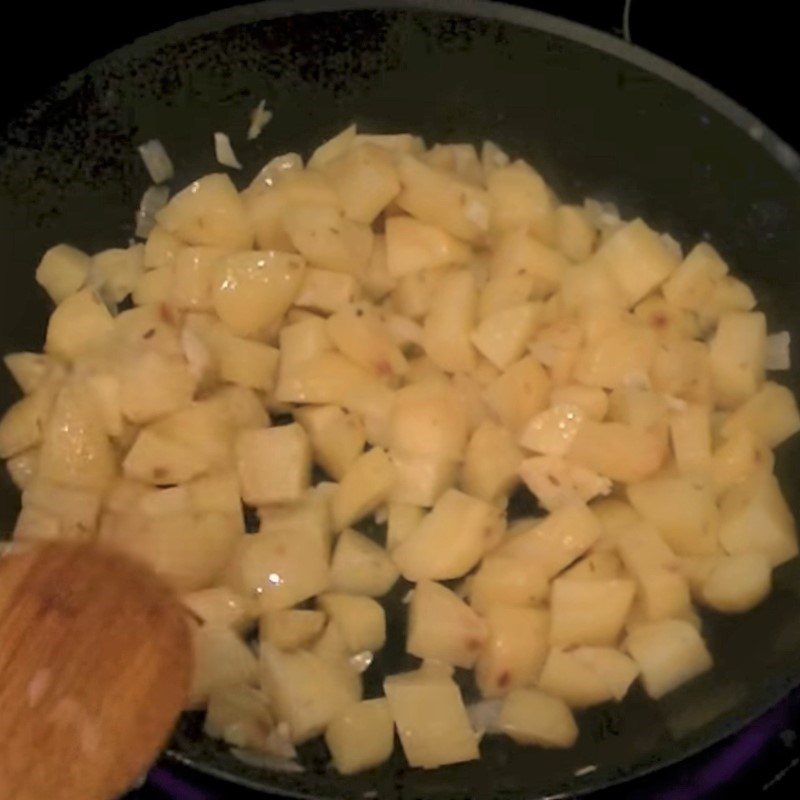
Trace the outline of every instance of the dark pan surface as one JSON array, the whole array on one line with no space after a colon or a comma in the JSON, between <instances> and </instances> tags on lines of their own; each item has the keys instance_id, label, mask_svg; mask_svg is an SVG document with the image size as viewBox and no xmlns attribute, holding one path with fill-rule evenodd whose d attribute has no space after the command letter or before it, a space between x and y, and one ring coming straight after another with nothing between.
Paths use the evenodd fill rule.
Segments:
<instances>
[{"instance_id":1,"label":"dark pan surface","mask_svg":"<svg viewBox=\"0 0 800 800\"><path fill-rule=\"evenodd\" d=\"M800 195L797 156L747 113L680 70L611 38L540 14L490 4L433 2L398 11L396 2L377 10L302 0L296 3L273 2L232 10L181 25L138 41L72 77L19 117L0 140L0 244L4 282L0 297L0 351L41 347L48 305L33 281L33 270L43 249L64 239L91 251L125 242L133 234L132 213L148 181L133 145L155 136L161 138L179 168L175 186L217 168L210 140L213 130L229 131L248 177L271 154L309 148L353 120L371 132L415 131L432 141L495 139L513 154L530 159L566 201L590 196L617 201L624 215L640 214L687 245L708 237L757 291L774 330L789 329L800 342L796 305L800 286ZM307 773L280 776L244 766L200 734L199 720L187 716L175 737L169 757L248 786L300 796L420 800L430 798L534 798L587 791L669 764L731 733L776 701L800 678L800 560L778 570L774 594L755 613L730 619L707 615L704 627L717 661L715 670L656 704L636 689L621 706L606 706L580 715L581 738L573 751L554 752L517 748L503 738L483 742L483 761L429 772L407 769L399 751L387 767L344 780L328 769L322 745L306 747ZM368 695L380 692L376 672L410 667L402 652L403 614L396 597L389 600L390 643L367 682ZM790 504L800 510L800 448L790 443L779 455L780 473ZM275 117L256 143L244 143L248 112L263 96ZM0 526L10 529L19 500L5 476L0 487ZM5 372L0 379L0 403L4 408L16 394ZM797 368L786 379L797 389Z\"/></svg>"}]
</instances>

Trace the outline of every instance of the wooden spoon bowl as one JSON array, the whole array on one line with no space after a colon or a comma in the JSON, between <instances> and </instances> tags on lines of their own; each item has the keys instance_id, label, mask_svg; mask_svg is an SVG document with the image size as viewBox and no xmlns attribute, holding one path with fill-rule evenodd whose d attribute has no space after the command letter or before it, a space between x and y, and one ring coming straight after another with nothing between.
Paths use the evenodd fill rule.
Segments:
<instances>
[{"instance_id":1,"label":"wooden spoon bowl","mask_svg":"<svg viewBox=\"0 0 800 800\"><path fill-rule=\"evenodd\" d=\"M0 559L0 799L18 800L107 800L122 793L145 772L165 743L188 696L191 667L191 642L185 613L171 590L145 567L120 555L83 544L14 544Z\"/></svg>"}]
</instances>

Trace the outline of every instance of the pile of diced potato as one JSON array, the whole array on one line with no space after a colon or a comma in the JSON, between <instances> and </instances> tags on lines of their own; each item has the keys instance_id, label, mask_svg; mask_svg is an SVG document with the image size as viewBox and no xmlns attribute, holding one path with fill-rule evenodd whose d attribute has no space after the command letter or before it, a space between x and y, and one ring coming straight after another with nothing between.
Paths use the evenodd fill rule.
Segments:
<instances>
[{"instance_id":1,"label":"pile of diced potato","mask_svg":"<svg viewBox=\"0 0 800 800\"><path fill-rule=\"evenodd\" d=\"M191 706L207 710L206 731L240 749L292 759L295 745L324 734L336 768L346 774L377 766L392 754L396 730L409 765L427 768L478 758L481 735L503 733L524 746L571 747L578 735L574 711L624 698L635 680L655 699L712 667L694 604L726 613L746 612L769 595L773 568L798 554L793 519L773 473L773 449L800 428L796 399L786 387L765 379L766 367L785 361L752 294L709 243L700 243L683 256L677 242L596 202L562 205L535 170L491 144L425 146L416 136L362 136L353 126L320 147L305 165L296 153L272 160L241 194L223 173L205 176L171 198L146 243L91 256L64 244L46 252L36 276L55 303L43 353L14 353L5 360L24 395L0 421L0 452L23 496L15 538L94 540L145 561L178 591L192 615L196 663ZM418 670L384 677L384 696L363 699L361 674L387 639L382 598L401 578L408 581L406 650L421 661ZM506 501L522 486L536 497L544 515L508 521ZM453 674L470 669L484 701L468 709ZM353 527L372 518L386 528L378 542ZM257 511L258 533L245 533L244 508ZM311 485L313 464L328 478Z\"/></svg>"}]
</instances>

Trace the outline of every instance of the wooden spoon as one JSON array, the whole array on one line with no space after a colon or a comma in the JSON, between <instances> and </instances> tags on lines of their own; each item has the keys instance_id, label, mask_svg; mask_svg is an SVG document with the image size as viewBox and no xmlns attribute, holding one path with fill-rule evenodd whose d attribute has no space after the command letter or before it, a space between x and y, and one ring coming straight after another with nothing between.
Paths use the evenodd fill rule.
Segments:
<instances>
[{"instance_id":1,"label":"wooden spoon","mask_svg":"<svg viewBox=\"0 0 800 800\"><path fill-rule=\"evenodd\" d=\"M109 800L121 794L143 775L163 746L187 698L191 667L191 646L186 614L169 588L148 569L120 555L88 545L60 544L13 545L0 559L0 799L5 800Z\"/></svg>"}]
</instances>

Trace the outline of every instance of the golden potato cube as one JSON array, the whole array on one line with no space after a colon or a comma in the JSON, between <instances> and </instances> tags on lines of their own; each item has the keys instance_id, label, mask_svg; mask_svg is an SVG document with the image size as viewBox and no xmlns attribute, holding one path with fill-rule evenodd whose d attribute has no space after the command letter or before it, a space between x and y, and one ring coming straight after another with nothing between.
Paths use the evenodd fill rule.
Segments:
<instances>
[{"instance_id":1,"label":"golden potato cube","mask_svg":"<svg viewBox=\"0 0 800 800\"><path fill-rule=\"evenodd\" d=\"M388 504L387 513L387 531L386 548L390 553L417 528L425 514L423 507L393 501Z\"/></svg>"},{"instance_id":2,"label":"golden potato cube","mask_svg":"<svg viewBox=\"0 0 800 800\"><path fill-rule=\"evenodd\" d=\"M549 590L548 580L543 570L534 562L524 562L517 558L491 553L484 558L479 568L470 581L468 596L470 605L480 614L486 613L494 606L531 606L543 602Z\"/></svg>"},{"instance_id":3,"label":"golden potato cube","mask_svg":"<svg viewBox=\"0 0 800 800\"><path fill-rule=\"evenodd\" d=\"M246 428L256 428L265 427L270 424L269 415L265 409L262 401L254 391L245 387L231 385L217 389L209 395L208 401L217 404L234 431Z\"/></svg>"},{"instance_id":4,"label":"golden potato cube","mask_svg":"<svg viewBox=\"0 0 800 800\"><path fill-rule=\"evenodd\" d=\"M634 581L623 579L612 579L588 581L566 577L560 577L553 581L550 601L551 609L550 642L554 645L564 647L579 645L613 645L621 633L636 592Z\"/></svg>"},{"instance_id":5,"label":"golden potato cube","mask_svg":"<svg viewBox=\"0 0 800 800\"><path fill-rule=\"evenodd\" d=\"M625 386L630 380L632 376L647 375L656 354L657 340L652 330L633 325L624 324L611 330L594 342L588 344L580 353L575 364L573 376L577 382L586 385L609 389Z\"/></svg>"},{"instance_id":6,"label":"golden potato cube","mask_svg":"<svg viewBox=\"0 0 800 800\"><path fill-rule=\"evenodd\" d=\"M38 459L38 448L29 448L8 459L6 463L6 468L12 481L17 488L21 491L25 489L35 477L37 471ZM0 430L2 430L2 422L0 422ZM420 517L422 511L420 508Z\"/></svg>"},{"instance_id":7,"label":"golden potato cube","mask_svg":"<svg viewBox=\"0 0 800 800\"><path fill-rule=\"evenodd\" d=\"M386 624L385 613L381 605L372 598L364 595L349 594L340 592L329 592L319 596L317 603L338 626L349 650L354 653L367 650L376 651L382 648L386 640Z\"/></svg>"},{"instance_id":8,"label":"golden potato cube","mask_svg":"<svg viewBox=\"0 0 800 800\"><path fill-rule=\"evenodd\" d=\"M764 380L764 361L766 349L766 319L762 312L731 312L722 316L709 347L709 361L714 390L718 404L725 408L735 407L754 395Z\"/></svg>"},{"instance_id":9,"label":"golden potato cube","mask_svg":"<svg viewBox=\"0 0 800 800\"><path fill-rule=\"evenodd\" d=\"M700 589L700 595L703 602L718 611L725 613L743 613L750 610L759 604L769 595L771 588L771 563L765 554L758 552L745 552L734 555L722 556L711 568Z\"/></svg>"},{"instance_id":10,"label":"golden potato cube","mask_svg":"<svg viewBox=\"0 0 800 800\"><path fill-rule=\"evenodd\" d=\"M279 529L242 537L223 572L223 583L246 597L256 597L263 612L288 608L306 600L328 589L331 582L330 575L328 547L320 541L318 533L301 529Z\"/></svg>"},{"instance_id":11,"label":"golden potato cube","mask_svg":"<svg viewBox=\"0 0 800 800\"><path fill-rule=\"evenodd\" d=\"M260 631L260 640L268 642L280 650L291 651L307 646L321 634L326 624L326 614L321 610L284 608L267 611L261 618Z\"/></svg>"},{"instance_id":12,"label":"golden potato cube","mask_svg":"<svg viewBox=\"0 0 800 800\"><path fill-rule=\"evenodd\" d=\"M428 508L432 507L447 489L455 485L458 469L458 461L449 458L436 456L412 456L391 452L390 457L395 470L395 478L389 498L391 502L403 503Z\"/></svg>"},{"instance_id":13,"label":"golden potato cube","mask_svg":"<svg viewBox=\"0 0 800 800\"><path fill-rule=\"evenodd\" d=\"M314 170L320 170L334 160L350 150L355 143L356 139L357 126L352 124L347 127L317 147L312 154L307 163L308 168Z\"/></svg>"},{"instance_id":14,"label":"golden potato cube","mask_svg":"<svg viewBox=\"0 0 800 800\"><path fill-rule=\"evenodd\" d=\"M298 367L318 356L333 350L333 344L328 336L327 327L323 318L315 316L311 316L306 319L283 326L279 333L280 365L280 382L284 383Z\"/></svg>"},{"instance_id":15,"label":"golden potato cube","mask_svg":"<svg viewBox=\"0 0 800 800\"><path fill-rule=\"evenodd\" d=\"M769 473L758 471L747 480L731 489L720 500L720 513L719 540L724 550L730 554L736 554L755 551L765 553L773 567L793 558L799 553L794 518L783 496L777 479Z\"/></svg>"},{"instance_id":16,"label":"golden potato cube","mask_svg":"<svg viewBox=\"0 0 800 800\"><path fill-rule=\"evenodd\" d=\"M59 244L46 251L39 264L36 271L36 281L41 285L56 304L60 303L69 296L79 291L84 285L87 279L91 265L91 258L83 251L65 244Z\"/></svg>"},{"instance_id":17,"label":"golden potato cube","mask_svg":"<svg viewBox=\"0 0 800 800\"><path fill-rule=\"evenodd\" d=\"M120 365L120 402L123 415L132 422L142 424L150 422L178 410L191 402L196 386L196 380L189 370L184 360L166 356L154 351L143 350Z\"/></svg>"},{"instance_id":18,"label":"golden potato cube","mask_svg":"<svg viewBox=\"0 0 800 800\"><path fill-rule=\"evenodd\" d=\"M278 370L280 355L279 350L264 343L225 334L215 337L213 349L217 362L220 380L269 393L274 386Z\"/></svg>"},{"instance_id":19,"label":"golden potato cube","mask_svg":"<svg viewBox=\"0 0 800 800\"><path fill-rule=\"evenodd\" d=\"M548 694L561 699L572 709L581 709L604 703L613 699L611 688L590 666L579 659L573 650L552 649L547 655L537 682L537 687Z\"/></svg>"},{"instance_id":20,"label":"golden potato cube","mask_svg":"<svg viewBox=\"0 0 800 800\"><path fill-rule=\"evenodd\" d=\"M613 699L620 701L624 698L632 684L639 675L639 667L629 656L614 648L604 647L581 646L570 651L576 660L590 668L609 690Z\"/></svg>"},{"instance_id":21,"label":"golden potato cube","mask_svg":"<svg viewBox=\"0 0 800 800\"><path fill-rule=\"evenodd\" d=\"M212 299L214 308L219 317L234 334L247 337L257 337L279 321L292 304L301 287L304 275L305 261L299 256L272 250L234 253L219 260L215 268Z\"/></svg>"},{"instance_id":22,"label":"golden potato cube","mask_svg":"<svg viewBox=\"0 0 800 800\"><path fill-rule=\"evenodd\" d=\"M487 188L490 202L491 228L493 232L502 232L520 229L529 231L542 241L548 244L554 243L556 232L555 205L550 191L543 179L532 167L523 161L519 160L511 164L493 170L487 177Z\"/></svg>"},{"instance_id":23,"label":"golden potato cube","mask_svg":"<svg viewBox=\"0 0 800 800\"><path fill-rule=\"evenodd\" d=\"M654 524L673 551L680 555L710 555L718 550L717 528L718 516L714 492L710 483L703 480L678 477L656 477L637 483L628 484L627 497L633 508L646 520Z\"/></svg>"},{"instance_id":24,"label":"golden potato cube","mask_svg":"<svg viewBox=\"0 0 800 800\"><path fill-rule=\"evenodd\" d=\"M391 289L391 305L398 313L415 320L419 320L431 311L433 300L437 295L439 286L452 274L454 270L442 269L430 269L407 274L398 279L393 279L394 283Z\"/></svg>"},{"instance_id":25,"label":"golden potato cube","mask_svg":"<svg viewBox=\"0 0 800 800\"><path fill-rule=\"evenodd\" d=\"M592 581L623 578L623 565L615 551L611 549L598 549L590 552L562 573L562 577L577 580Z\"/></svg>"},{"instance_id":26,"label":"golden potato cube","mask_svg":"<svg viewBox=\"0 0 800 800\"><path fill-rule=\"evenodd\" d=\"M144 248L144 269L149 271L165 267L169 268L173 267L179 251L183 246L178 238L159 225L155 225L148 236Z\"/></svg>"},{"instance_id":27,"label":"golden potato cube","mask_svg":"<svg viewBox=\"0 0 800 800\"><path fill-rule=\"evenodd\" d=\"M691 404L684 409L673 414L670 419L670 433L675 460L679 470L684 474L703 473L707 472L711 466L711 432L710 409L706 406Z\"/></svg>"},{"instance_id":28,"label":"golden potato cube","mask_svg":"<svg viewBox=\"0 0 800 800\"><path fill-rule=\"evenodd\" d=\"M721 432L722 436L727 438L740 429L748 429L769 447L774 448L800 430L800 415L794 393L788 388L772 382L766 382L757 392L729 415L722 425Z\"/></svg>"},{"instance_id":29,"label":"golden potato cube","mask_svg":"<svg viewBox=\"0 0 800 800\"><path fill-rule=\"evenodd\" d=\"M353 276L344 273L312 268L308 268L305 272L300 290L294 300L296 306L323 313L331 313L354 302L358 293L358 284Z\"/></svg>"},{"instance_id":30,"label":"golden potato cube","mask_svg":"<svg viewBox=\"0 0 800 800\"><path fill-rule=\"evenodd\" d=\"M532 416L546 407L551 387L551 382L546 371L535 358L528 356L513 364L484 389L484 400L503 425L510 429L512 433L518 434Z\"/></svg>"},{"instance_id":31,"label":"golden potato cube","mask_svg":"<svg viewBox=\"0 0 800 800\"><path fill-rule=\"evenodd\" d=\"M519 470L519 475L523 482L536 497L541 506L550 511L569 505L587 502L595 497L608 495L611 491L612 485L610 480L582 466L573 464L558 456L536 456L522 461Z\"/></svg>"},{"instance_id":32,"label":"golden potato cube","mask_svg":"<svg viewBox=\"0 0 800 800\"><path fill-rule=\"evenodd\" d=\"M472 256L470 248L443 229L406 216L393 216L386 220L386 265L389 275L399 278L412 273L452 265L465 264Z\"/></svg>"},{"instance_id":33,"label":"golden potato cube","mask_svg":"<svg viewBox=\"0 0 800 800\"><path fill-rule=\"evenodd\" d=\"M406 651L421 658L434 660L466 668L473 666L487 638L487 624L451 590L439 583L423 580L414 588L409 608L408 627L406 643Z\"/></svg>"},{"instance_id":34,"label":"golden potato cube","mask_svg":"<svg viewBox=\"0 0 800 800\"><path fill-rule=\"evenodd\" d=\"M467 493L491 502L510 493L519 482L518 473L522 460L522 452L507 429L487 419L475 429L467 446L461 471L460 483L463 490Z\"/></svg>"},{"instance_id":35,"label":"golden potato cube","mask_svg":"<svg viewBox=\"0 0 800 800\"><path fill-rule=\"evenodd\" d=\"M506 310L527 302L533 293L536 279L531 273L519 271L490 278L482 288L479 296L478 313L478 320L482 321L498 312Z\"/></svg>"},{"instance_id":36,"label":"golden potato cube","mask_svg":"<svg viewBox=\"0 0 800 800\"><path fill-rule=\"evenodd\" d=\"M78 356L106 344L113 329L113 318L102 301L92 289L84 289L64 299L53 312L48 323L45 347L46 352L68 360L75 360Z\"/></svg>"},{"instance_id":37,"label":"golden potato cube","mask_svg":"<svg viewBox=\"0 0 800 800\"><path fill-rule=\"evenodd\" d=\"M394 724L386 698L375 698L354 704L343 710L330 721L325 733L325 740L332 757L335 768L340 774L347 775L373 768L388 760L394 747Z\"/></svg>"},{"instance_id":38,"label":"golden potato cube","mask_svg":"<svg viewBox=\"0 0 800 800\"><path fill-rule=\"evenodd\" d=\"M174 266L161 267L144 272L139 278L132 292L132 299L135 305L140 307L153 305L165 304L171 301L174 270Z\"/></svg>"},{"instance_id":39,"label":"golden potato cube","mask_svg":"<svg viewBox=\"0 0 800 800\"><path fill-rule=\"evenodd\" d=\"M710 244L702 242L694 247L669 277L662 287L663 295L669 303L679 308L695 311L702 311L706 306L716 285L728 272L728 266Z\"/></svg>"},{"instance_id":40,"label":"golden potato cube","mask_svg":"<svg viewBox=\"0 0 800 800\"><path fill-rule=\"evenodd\" d=\"M499 311L484 319L472 333L470 337L472 344L490 361L501 370L505 369L522 356L539 319L541 308L540 304L526 303L512 308Z\"/></svg>"},{"instance_id":41,"label":"golden potato cube","mask_svg":"<svg viewBox=\"0 0 800 800\"><path fill-rule=\"evenodd\" d=\"M340 531L358 521L373 511L388 499L395 479L395 468L386 452L380 448L373 448L358 457L352 464L341 480L332 498L331 510L334 529Z\"/></svg>"},{"instance_id":42,"label":"golden potato cube","mask_svg":"<svg viewBox=\"0 0 800 800\"><path fill-rule=\"evenodd\" d=\"M591 255L594 249L597 233L583 208L578 206L562 205L555 210L555 245L560 252L574 262L581 262L587 260Z\"/></svg>"},{"instance_id":43,"label":"golden potato cube","mask_svg":"<svg viewBox=\"0 0 800 800\"><path fill-rule=\"evenodd\" d=\"M81 541L91 541L95 532L77 528L69 532L65 531L63 523L55 515L34 507L22 507L18 513L11 537L13 541L55 541L66 539Z\"/></svg>"},{"instance_id":44,"label":"golden potato cube","mask_svg":"<svg viewBox=\"0 0 800 800\"><path fill-rule=\"evenodd\" d=\"M250 599L237 594L228 587L218 586L187 593L180 597L181 604L205 624L227 626L242 633L257 617L257 604Z\"/></svg>"},{"instance_id":45,"label":"golden potato cube","mask_svg":"<svg viewBox=\"0 0 800 800\"><path fill-rule=\"evenodd\" d=\"M363 451L366 441L363 423L357 416L346 412L337 406L309 406L295 411L295 418L304 428L309 436L314 455L314 460L334 479L341 480L348 470Z\"/></svg>"},{"instance_id":46,"label":"golden potato cube","mask_svg":"<svg viewBox=\"0 0 800 800\"><path fill-rule=\"evenodd\" d=\"M549 614L546 610L516 606L493 605L486 612L485 617L488 628L488 638L480 654L475 667L476 681L481 694L486 698L503 696L512 689L530 685L536 681L548 651Z\"/></svg>"},{"instance_id":47,"label":"golden potato cube","mask_svg":"<svg viewBox=\"0 0 800 800\"><path fill-rule=\"evenodd\" d=\"M490 259L491 277L496 279L527 276L532 279L531 288L526 287L529 298L540 300L546 298L559 288L562 279L569 267L569 261L558 252L530 235L523 229L516 229L503 234L492 253ZM519 297L517 303L523 302L523 298Z\"/></svg>"},{"instance_id":48,"label":"golden potato cube","mask_svg":"<svg viewBox=\"0 0 800 800\"><path fill-rule=\"evenodd\" d=\"M92 534L96 528L103 494L98 490L63 486L50 480L36 477L25 489L22 495L22 507L36 508L57 517L65 528L81 528Z\"/></svg>"},{"instance_id":49,"label":"golden potato cube","mask_svg":"<svg viewBox=\"0 0 800 800\"><path fill-rule=\"evenodd\" d=\"M734 430L719 445L712 457L710 473L716 493L721 494L734 486L747 480L756 472L772 472L774 465L774 455L767 445L749 429L742 427Z\"/></svg>"},{"instance_id":50,"label":"golden potato cube","mask_svg":"<svg viewBox=\"0 0 800 800\"><path fill-rule=\"evenodd\" d=\"M0 457L6 459L19 454L41 443L43 432L52 408L54 399L54 392L51 387L45 385L19 400L7 409L0 420Z\"/></svg>"},{"instance_id":51,"label":"golden potato cube","mask_svg":"<svg viewBox=\"0 0 800 800\"><path fill-rule=\"evenodd\" d=\"M224 174L211 174L197 180L173 197L167 205L156 214L156 220L163 229L190 245L207 245L246 250L253 246L254 233L241 198L229 177Z\"/></svg>"},{"instance_id":52,"label":"golden potato cube","mask_svg":"<svg viewBox=\"0 0 800 800\"><path fill-rule=\"evenodd\" d=\"M336 668L316 654L305 650L300 650L290 653L279 650L268 642L263 642L261 649L261 672L262 684L273 702L278 718L288 725L292 742L301 743L322 733L333 719L343 710L361 698L343 678Z\"/></svg>"},{"instance_id":53,"label":"golden potato cube","mask_svg":"<svg viewBox=\"0 0 800 800\"><path fill-rule=\"evenodd\" d=\"M458 686L452 679L436 672L422 669L415 671L389 676L384 681L384 690L390 709L409 766L430 769L445 765L479 759L477 736L471 726Z\"/></svg>"},{"instance_id":54,"label":"golden potato cube","mask_svg":"<svg viewBox=\"0 0 800 800\"><path fill-rule=\"evenodd\" d=\"M323 169L331 180L339 196L345 216L357 222L371 224L384 209L400 192L400 184L392 155L383 148L369 143L360 143L325 164Z\"/></svg>"},{"instance_id":55,"label":"golden potato cube","mask_svg":"<svg viewBox=\"0 0 800 800\"><path fill-rule=\"evenodd\" d=\"M214 287L215 269L217 262L229 252L221 247L191 247L183 248L175 255L171 271L172 279L170 294L170 303L179 309L208 311L213 308L212 292Z\"/></svg>"},{"instance_id":56,"label":"golden potato cube","mask_svg":"<svg viewBox=\"0 0 800 800\"><path fill-rule=\"evenodd\" d=\"M189 702L190 709L206 703L210 694L220 688L237 684L250 684L255 682L258 672L258 661L239 634L226 624L190 625L193 648L193 674Z\"/></svg>"},{"instance_id":57,"label":"golden potato cube","mask_svg":"<svg viewBox=\"0 0 800 800\"><path fill-rule=\"evenodd\" d=\"M564 701L536 689L528 688L521 688L512 690L505 698L501 709L500 724L503 732L516 742L523 745L533 745L548 748L570 748L578 739L578 729L571 711Z\"/></svg>"},{"instance_id":58,"label":"golden potato cube","mask_svg":"<svg viewBox=\"0 0 800 800\"><path fill-rule=\"evenodd\" d=\"M405 578L414 581L426 579L444 580L463 576L476 565L486 550L493 534L498 514L497 508L484 501L451 488L442 495L414 532L394 549L392 557Z\"/></svg>"},{"instance_id":59,"label":"golden potato cube","mask_svg":"<svg viewBox=\"0 0 800 800\"><path fill-rule=\"evenodd\" d=\"M486 192L448 173L432 168L410 154L399 157L398 168L402 189L396 200L399 207L422 222L438 226L454 236L468 242L475 242L481 239L487 228L489 199Z\"/></svg>"},{"instance_id":60,"label":"golden potato cube","mask_svg":"<svg viewBox=\"0 0 800 800\"><path fill-rule=\"evenodd\" d=\"M535 564L542 569L548 579L552 578L587 551L598 539L602 530L599 521L586 505L569 505L554 511L528 529L508 538L497 552L501 555Z\"/></svg>"},{"instance_id":61,"label":"golden potato cube","mask_svg":"<svg viewBox=\"0 0 800 800\"><path fill-rule=\"evenodd\" d=\"M396 582L399 574L395 565L386 550L365 536L353 530L347 529L340 534L335 547L331 567L331 588L337 591L378 597L386 594Z\"/></svg>"},{"instance_id":62,"label":"golden potato cube","mask_svg":"<svg viewBox=\"0 0 800 800\"><path fill-rule=\"evenodd\" d=\"M476 360L476 353L470 340L470 336L477 316L478 293L474 275L469 271L463 270L447 273L438 284L430 302L430 308L424 324L422 345L429 358L442 369L448 372L468 372L474 367Z\"/></svg>"},{"instance_id":63,"label":"golden potato cube","mask_svg":"<svg viewBox=\"0 0 800 800\"><path fill-rule=\"evenodd\" d=\"M280 403L298 403L331 404L347 406L353 398L362 397L376 386L377 380L374 376L339 353L333 352L323 352L286 371L281 367L278 383L273 393L273 401ZM280 358L283 362L283 350Z\"/></svg>"},{"instance_id":64,"label":"golden potato cube","mask_svg":"<svg viewBox=\"0 0 800 800\"><path fill-rule=\"evenodd\" d=\"M132 293L144 271L143 260L145 248L141 245L133 245L127 248L114 248L103 251L95 255L92 259L92 272L100 281L100 291L103 297L115 303L120 303Z\"/></svg>"},{"instance_id":65,"label":"golden potato cube","mask_svg":"<svg viewBox=\"0 0 800 800\"><path fill-rule=\"evenodd\" d=\"M6 367L23 393L29 394L39 387L48 376L52 376L59 367L54 359L44 354L29 352L17 352L4 355L3 360Z\"/></svg>"},{"instance_id":66,"label":"golden potato cube","mask_svg":"<svg viewBox=\"0 0 800 800\"><path fill-rule=\"evenodd\" d=\"M212 738L220 739L235 747L257 750L276 752L276 735L277 731L273 732L275 721L267 698L260 690L247 685L220 686L209 693L203 728L203 732ZM291 746L287 741L287 756L292 755Z\"/></svg>"},{"instance_id":67,"label":"golden potato cube","mask_svg":"<svg viewBox=\"0 0 800 800\"><path fill-rule=\"evenodd\" d=\"M565 406L577 406L589 418L596 421L600 421L605 417L608 410L609 401L606 392L597 387L587 387L576 383L554 387L551 394L550 402L552 407Z\"/></svg>"},{"instance_id":68,"label":"golden potato cube","mask_svg":"<svg viewBox=\"0 0 800 800\"><path fill-rule=\"evenodd\" d=\"M657 699L708 670L712 667L712 659L698 631L688 621L669 619L639 627L628 635L624 647L640 667L643 686L650 697Z\"/></svg>"},{"instance_id":69,"label":"golden potato cube","mask_svg":"<svg viewBox=\"0 0 800 800\"><path fill-rule=\"evenodd\" d=\"M677 340L662 343L657 350L651 369L652 384L655 391L681 398L687 401L708 405L712 404L711 374L709 364L709 347L704 341Z\"/></svg>"},{"instance_id":70,"label":"golden potato cube","mask_svg":"<svg viewBox=\"0 0 800 800\"><path fill-rule=\"evenodd\" d=\"M311 466L311 449L307 435L301 425L295 424L271 428L241 431L237 436L235 445L237 467L243 501L251 505L264 505L299 500L309 485Z\"/></svg>"}]
</instances>

